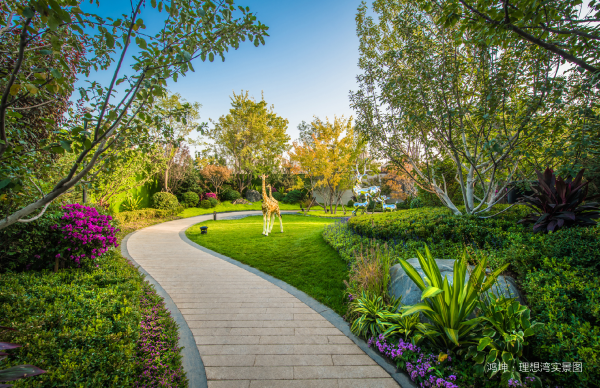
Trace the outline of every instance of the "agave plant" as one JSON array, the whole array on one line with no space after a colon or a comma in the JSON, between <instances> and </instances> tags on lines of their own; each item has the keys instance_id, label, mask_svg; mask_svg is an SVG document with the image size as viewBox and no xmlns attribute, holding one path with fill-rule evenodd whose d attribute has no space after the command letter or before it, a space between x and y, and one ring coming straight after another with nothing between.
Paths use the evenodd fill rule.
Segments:
<instances>
[{"instance_id":1,"label":"agave plant","mask_svg":"<svg viewBox=\"0 0 600 388\"><path fill-rule=\"evenodd\" d=\"M33 365L21 365L5 369L0 369L0 382L13 381L21 379L26 377L30 377L45 373L45 371ZM22 345L4 342L0 342L0 360L6 358L9 354L3 351L20 347ZM15 331L14 328L0 326L0 330L8 330ZM9 387L13 386L10 384L0 384L0 388Z\"/></svg>"},{"instance_id":2,"label":"agave plant","mask_svg":"<svg viewBox=\"0 0 600 388\"><path fill-rule=\"evenodd\" d=\"M591 226L596 224L596 219L600 218L600 205L596 202L582 202L599 197L597 196L587 197L589 182L582 183L584 169L580 170L574 180L570 176L565 180L561 177L556 178L552 169L547 168L543 174L536 170L539 181L531 185L535 194L528 196L523 196L519 201L535 211L518 222L525 224L533 223L534 232L554 231L563 227L574 226Z\"/></svg>"},{"instance_id":3,"label":"agave plant","mask_svg":"<svg viewBox=\"0 0 600 388\"><path fill-rule=\"evenodd\" d=\"M432 323L421 323L415 326L422 333L414 336L415 343L419 342L424 336L441 349L452 349L469 345L477 344L480 338L478 331L482 318L478 317L468 319L477 306L481 294L489 290L496 281L498 276L507 268L509 264L504 265L486 276L486 264L487 260L484 256L467 279L467 258L466 253L454 262L452 285L446 276L443 280L438 265L425 245L426 256L417 251L420 265L425 274L424 281L413 266L401 258L399 262L406 273L422 292L421 303L403 307L403 317L419 313L423 313Z\"/></svg>"}]
</instances>

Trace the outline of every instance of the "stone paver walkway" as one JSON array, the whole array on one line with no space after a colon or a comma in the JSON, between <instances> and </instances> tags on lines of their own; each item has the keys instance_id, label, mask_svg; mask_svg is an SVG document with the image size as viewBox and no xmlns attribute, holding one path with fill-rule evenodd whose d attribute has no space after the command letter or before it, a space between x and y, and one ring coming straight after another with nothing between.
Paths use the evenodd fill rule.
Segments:
<instances>
[{"instance_id":1,"label":"stone paver walkway","mask_svg":"<svg viewBox=\"0 0 600 388\"><path fill-rule=\"evenodd\" d=\"M136 232L127 240L127 249L132 258L153 277L169 294L183 315L193 334L206 371L209 388L303 387L335 387L339 388L398 387L397 382L336 327L297 298L261 277L189 245L180 238L179 233L194 224L212 218L212 214L163 223Z\"/></svg>"}]
</instances>

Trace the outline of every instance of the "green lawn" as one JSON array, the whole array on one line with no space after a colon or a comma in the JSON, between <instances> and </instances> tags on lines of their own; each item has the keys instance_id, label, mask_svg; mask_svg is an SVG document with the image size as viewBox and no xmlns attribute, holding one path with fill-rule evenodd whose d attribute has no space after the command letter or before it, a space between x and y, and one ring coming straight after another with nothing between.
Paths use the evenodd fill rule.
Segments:
<instances>
[{"instance_id":1,"label":"green lawn","mask_svg":"<svg viewBox=\"0 0 600 388\"><path fill-rule=\"evenodd\" d=\"M256 268L301 290L342 315L346 312L344 293L345 287L343 281L348 278L348 268L337 252L324 241L321 235L324 227L335 221L327 218L307 217L292 215L282 215L284 233L279 233L279 223L277 219L272 232L268 237L262 236L263 220L262 216L254 216L236 220L207 221L194 225L186 231L187 236L198 244ZM201 236L199 227L203 225L209 226L208 233Z\"/></svg>"},{"instance_id":2,"label":"green lawn","mask_svg":"<svg viewBox=\"0 0 600 388\"><path fill-rule=\"evenodd\" d=\"M215 207L207 209L199 208L187 208L177 216L185 218L201 215L208 214L212 214L213 212L240 211L257 210L261 210L262 202L256 202L251 205L234 205L229 201L224 201ZM299 210L301 207L297 204L285 204L280 202L279 204L280 210Z\"/></svg>"}]
</instances>

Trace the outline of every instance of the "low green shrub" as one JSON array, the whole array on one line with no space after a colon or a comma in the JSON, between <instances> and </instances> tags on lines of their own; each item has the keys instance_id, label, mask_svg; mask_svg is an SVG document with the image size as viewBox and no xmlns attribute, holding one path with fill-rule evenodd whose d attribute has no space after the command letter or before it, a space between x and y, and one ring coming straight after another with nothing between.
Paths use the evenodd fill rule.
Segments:
<instances>
[{"instance_id":1,"label":"low green shrub","mask_svg":"<svg viewBox=\"0 0 600 388\"><path fill-rule=\"evenodd\" d=\"M353 208L355 201L351 199L347 202L346 207L351 208Z\"/></svg>"},{"instance_id":2,"label":"low green shrub","mask_svg":"<svg viewBox=\"0 0 600 388\"><path fill-rule=\"evenodd\" d=\"M52 248L56 239L56 232L51 229L52 225L57 224L63 213L59 206L51 205L44 215L40 218L32 222L26 223L16 223L6 228L0 230L0 261L0 273L8 270L13 271L18 271L28 268L40 269L43 268L51 268L51 262L42 263L35 259L37 256L41 256L47 249Z\"/></svg>"},{"instance_id":3,"label":"low green shrub","mask_svg":"<svg viewBox=\"0 0 600 388\"><path fill-rule=\"evenodd\" d=\"M214 208L215 207L217 206L219 202L218 201L216 198L210 197L209 196L208 200L210 203L210 207Z\"/></svg>"},{"instance_id":4,"label":"low green shrub","mask_svg":"<svg viewBox=\"0 0 600 388\"><path fill-rule=\"evenodd\" d=\"M418 197L416 197L412 199L410 203L410 209L412 209L421 208L423 205L421 199Z\"/></svg>"},{"instance_id":5,"label":"low green shrub","mask_svg":"<svg viewBox=\"0 0 600 388\"><path fill-rule=\"evenodd\" d=\"M210 201L207 199L200 201L200 207L204 209L208 209L211 208L211 201Z\"/></svg>"},{"instance_id":6,"label":"low green shrub","mask_svg":"<svg viewBox=\"0 0 600 388\"><path fill-rule=\"evenodd\" d=\"M298 190L290 190L285 196L282 200L282 202L288 204L292 204L299 203L303 196L302 191Z\"/></svg>"},{"instance_id":7,"label":"low green shrub","mask_svg":"<svg viewBox=\"0 0 600 388\"><path fill-rule=\"evenodd\" d=\"M221 195L222 200L227 201L234 201L241 198L241 194L237 191L230 188L223 190L223 191Z\"/></svg>"},{"instance_id":8,"label":"low green shrub","mask_svg":"<svg viewBox=\"0 0 600 388\"><path fill-rule=\"evenodd\" d=\"M153 195L152 200L153 206L155 209L166 210L171 210L176 208L180 206L176 196L170 193L164 192L158 192Z\"/></svg>"},{"instance_id":9,"label":"low green shrub","mask_svg":"<svg viewBox=\"0 0 600 388\"><path fill-rule=\"evenodd\" d=\"M169 217L177 214L184 210L181 206L174 209L166 210L154 209L150 208L133 211L126 212L122 212L115 215L114 218L116 220L121 224L129 223L144 220L153 219L157 219Z\"/></svg>"},{"instance_id":10,"label":"low green shrub","mask_svg":"<svg viewBox=\"0 0 600 388\"><path fill-rule=\"evenodd\" d=\"M138 306L142 288L142 279L137 270L113 249L98 259L99 267L89 271L78 269L66 269L56 273L45 271L36 272L6 273L0 276L0 325L14 327L19 331L0 333L0 340L25 345L11 352L12 356L8 358L8 366L31 364L46 370L45 374L28 379L26 383L17 382L16 386L33 386L56 387L60 386L103 387L129 387L133 385L138 374L135 364L136 346L139 334L140 315Z\"/></svg>"},{"instance_id":11,"label":"low green shrub","mask_svg":"<svg viewBox=\"0 0 600 388\"><path fill-rule=\"evenodd\" d=\"M280 192L273 192L272 194L273 198L277 200L278 201L283 201L285 194L284 194Z\"/></svg>"},{"instance_id":12,"label":"low green shrub","mask_svg":"<svg viewBox=\"0 0 600 388\"><path fill-rule=\"evenodd\" d=\"M532 269L525 277L523 285L532 314L537 320L545 324L533 341L533 355L537 359L552 363L573 362L583 362L582 373L552 374L557 383L572 383L575 378L581 387L594 386L595 382L600 381L600 278L598 272L573 266L568 262L575 261L572 257L562 258L544 258L541 264Z\"/></svg>"},{"instance_id":13,"label":"low green shrub","mask_svg":"<svg viewBox=\"0 0 600 388\"><path fill-rule=\"evenodd\" d=\"M197 193L193 192L187 192L183 194L182 193L182 198L181 205L182 205L187 208L188 207L194 207L198 204L199 200L199 197Z\"/></svg>"}]
</instances>

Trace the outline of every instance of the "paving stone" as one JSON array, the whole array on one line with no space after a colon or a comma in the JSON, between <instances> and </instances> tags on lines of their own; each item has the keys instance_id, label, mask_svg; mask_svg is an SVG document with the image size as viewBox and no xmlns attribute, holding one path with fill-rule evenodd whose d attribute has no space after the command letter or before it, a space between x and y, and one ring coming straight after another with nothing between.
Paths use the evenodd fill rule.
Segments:
<instances>
[{"instance_id":1,"label":"paving stone","mask_svg":"<svg viewBox=\"0 0 600 388\"><path fill-rule=\"evenodd\" d=\"M202 360L205 367L212 366L254 366L257 355L203 355Z\"/></svg>"},{"instance_id":2,"label":"paving stone","mask_svg":"<svg viewBox=\"0 0 600 388\"><path fill-rule=\"evenodd\" d=\"M260 344L327 344L328 340L326 336L297 336L294 335L290 336L264 336L260 338Z\"/></svg>"},{"instance_id":3,"label":"paving stone","mask_svg":"<svg viewBox=\"0 0 600 388\"><path fill-rule=\"evenodd\" d=\"M250 380L232 380L222 381L210 380L212 381L208 381L208 388L249 388L250 384Z\"/></svg>"},{"instance_id":4,"label":"paving stone","mask_svg":"<svg viewBox=\"0 0 600 388\"><path fill-rule=\"evenodd\" d=\"M349 366L354 365L377 365L375 361L365 354L363 355L332 355L332 360L334 365L345 365Z\"/></svg>"},{"instance_id":5,"label":"paving stone","mask_svg":"<svg viewBox=\"0 0 600 388\"><path fill-rule=\"evenodd\" d=\"M399 386L393 378L387 377L389 378L373 379L342 379L338 380L338 387L341 388L398 388Z\"/></svg>"},{"instance_id":6,"label":"paving stone","mask_svg":"<svg viewBox=\"0 0 600 388\"><path fill-rule=\"evenodd\" d=\"M294 354L294 345L198 345L198 349L201 356L205 354L210 355L246 354L249 355L272 354ZM312 354L310 353L295 353L298 354ZM326 353L311 353L314 354L328 354Z\"/></svg>"},{"instance_id":7,"label":"paving stone","mask_svg":"<svg viewBox=\"0 0 600 388\"><path fill-rule=\"evenodd\" d=\"M197 345L210 345L233 344L233 345L240 344L259 344L261 336L194 336Z\"/></svg>"},{"instance_id":8,"label":"paving stone","mask_svg":"<svg viewBox=\"0 0 600 388\"><path fill-rule=\"evenodd\" d=\"M310 365L314 366L319 365L333 365L332 356L328 355L257 355L255 361L255 365L260 366L287 366Z\"/></svg>"},{"instance_id":9,"label":"paving stone","mask_svg":"<svg viewBox=\"0 0 600 388\"><path fill-rule=\"evenodd\" d=\"M343 335L343 333L338 329L334 327L300 327L295 329L295 335Z\"/></svg>"},{"instance_id":10,"label":"paving stone","mask_svg":"<svg viewBox=\"0 0 600 388\"><path fill-rule=\"evenodd\" d=\"M347 337L343 335L337 335L335 336L328 336L328 343L335 344L353 344L353 341L351 340Z\"/></svg>"},{"instance_id":11,"label":"paving stone","mask_svg":"<svg viewBox=\"0 0 600 388\"><path fill-rule=\"evenodd\" d=\"M376 365L377 366L294 366L294 379L319 379L334 378L338 379L361 378L385 378L390 376L380 366Z\"/></svg>"},{"instance_id":12,"label":"paving stone","mask_svg":"<svg viewBox=\"0 0 600 388\"><path fill-rule=\"evenodd\" d=\"M293 345L293 354L355 354L365 354L362 350L355 345L337 345L339 344L331 345Z\"/></svg>"},{"instance_id":13,"label":"paving stone","mask_svg":"<svg viewBox=\"0 0 600 388\"><path fill-rule=\"evenodd\" d=\"M262 380L253 380L250 384L250 388L339 388L338 380L333 380L328 380Z\"/></svg>"},{"instance_id":14,"label":"paving stone","mask_svg":"<svg viewBox=\"0 0 600 388\"><path fill-rule=\"evenodd\" d=\"M207 379L212 380L231 380L240 379L244 380L248 379L253 380L265 380L269 379L278 380L291 380L294 376L294 367L288 366L263 366L259 367L255 366L251 367L205 367Z\"/></svg>"}]
</instances>

